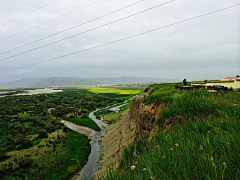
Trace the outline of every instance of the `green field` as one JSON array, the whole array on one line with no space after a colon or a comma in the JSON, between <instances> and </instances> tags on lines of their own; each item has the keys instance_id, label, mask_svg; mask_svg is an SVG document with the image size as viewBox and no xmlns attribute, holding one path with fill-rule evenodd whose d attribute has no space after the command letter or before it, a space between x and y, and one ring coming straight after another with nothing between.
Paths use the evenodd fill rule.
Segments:
<instances>
[{"instance_id":1,"label":"green field","mask_svg":"<svg viewBox=\"0 0 240 180\"><path fill-rule=\"evenodd\" d=\"M61 117L61 119L72 122L78 125L83 126L89 127L95 130L96 131L101 131L101 130L97 124L88 117L86 118L75 118Z\"/></svg>"},{"instance_id":2,"label":"green field","mask_svg":"<svg viewBox=\"0 0 240 180\"><path fill-rule=\"evenodd\" d=\"M62 180L66 179L71 176L72 173L82 168L87 160L91 149L88 138L85 136L70 130L66 132L62 132L61 130L49 134L48 138L43 138L39 139L40 141L36 142L37 144L29 148L16 151L11 151L6 154L12 157L8 159L0 164L1 179L27 179L25 178L34 179L49 179ZM61 171L58 170L61 169Z\"/></svg>"},{"instance_id":3,"label":"green field","mask_svg":"<svg viewBox=\"0 0 240 180\"><path fill-rule=\"evenodd\" d=\"M101 179L124 179L133 180L137 179L141 180L150 179L167 179L171 180L180 179L208 179L215 180L219 179L223 180L227 179L231 180L240 179L240 133L240 117L240 94L235 92L230 91L226 93L211 94L204 89L189 91L182 91L174 88L174 84L154 84L147 89L153 88L149 96L145 101L146 105L156 102L164 104L161 115L157 121L154 130L154 135L152 139L145 138L137 140L134 144L129 146L125 149L120 161L120 166L116 171L113 167L108 170L107 176ZM135 165L135 170L130 168Z\"/></svg>"},{"instance_id":4,"label":"green field","mask_svg":"<svg viewBox=\"0 0 240 180\"><path fill-rule=\"evenodd\" d=\"M124 89L108 88L104 88L94 87L92 88L88 91L95 93L107 93L122 94L128 94L126 95L134 94L132 95L137 94L138 94L142 91L138 90L132 90Z\"/></svg>"},{"instance_id":5,"label":"green field","mask_svg":"<svg viewBox=\"0 0 240 180\"><path fill-rule=\"evenodd\" d=\"M101 130L95 122L88 118L90 112L116 103L120 103L134 95L111 93L93 93L85 89L68 88L63 90L63 92L48 94L43 94L28 96L8 96L0 98L0 179L16 179L20 180L25 179L66 179L77 171L81 169L86 162L91 149L88 138L85 136L67 129L60 121L57 117L73 122L79 125L90 127L97 131Z\"/></svg>"},{"instance_id":6,"label":"green field","mask_svg":"<svg viewBox=\"0 0 240 180\"><path fill-rule=\"evenodd\" d=\"M91 92L98 94L105 93L103 94L108 93L114 94L131 95L136 95L142 93L146 87L120 87L122 86L117 87L105 86L107 87L102 86L104 87L88 86L84 86L82 87L76 87L79 89L86 89L90 91Z\"/></svg>"}]
</instances>

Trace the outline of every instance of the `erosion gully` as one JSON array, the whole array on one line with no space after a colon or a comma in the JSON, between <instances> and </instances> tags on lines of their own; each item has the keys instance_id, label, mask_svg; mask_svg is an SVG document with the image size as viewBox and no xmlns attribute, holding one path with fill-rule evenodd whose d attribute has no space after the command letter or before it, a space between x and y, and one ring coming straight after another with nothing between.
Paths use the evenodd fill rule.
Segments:
<instances>
[{"instance_id":1,"label":"erosion gully","mask_svg":"<svg viewBox=\"0 0 240 180\"><path fill-rule=\"evenodd\" d=\"M79 173L70 179L73 180L91 180L94 176L97 171L100 167L100 165L98 162L100 157L101 151L99 143L101 139L101 134L105 133L105 129L108 125L101 120L104 118L99 119L98 120L94 114L95 113L104 109L108 109L111 111L119 112L120 108L127 104L128 102L134 98L135 97L133 97L121 103L120 103L109 106L99 109L97 109L89 114L89 118L90 118L99 126L101 130L100 132L94 131L94 130L90 128L77 125L71 122L69 122L64 120L60 121L67 127L81 134L83 134L87 136L91 139L90 143L91 147L91 152L88 158L88 162L80 172L80 176Z\"/></svg>"}]
</instances>

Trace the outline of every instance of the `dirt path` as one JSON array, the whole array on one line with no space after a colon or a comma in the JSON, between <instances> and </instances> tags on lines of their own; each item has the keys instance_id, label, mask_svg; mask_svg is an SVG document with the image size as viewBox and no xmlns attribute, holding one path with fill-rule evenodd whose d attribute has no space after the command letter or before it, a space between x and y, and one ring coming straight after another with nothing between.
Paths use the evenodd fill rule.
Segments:
<instances>
[{"instance_id":1,"label":"dirt path","mask_svg":"<svg viewBox=\"0 0 240 180\"><path fill-rule=\"evenodd\" d=\"M120 120L116 123L107 127L106 130L105 128L106 132L102 137L102 141L100 143L101 150L102 152L101 157L102 155L101 161L100 159L101 168L96 174L96 175L95 179L99 179L97 177L102 174L106 171L107 167L113 163L117 167L119 166L117 162L123 148L124 147L134 142L135 134L135 126L130 120L130 116L129 111L126 112L124 112Z\"/></svg>"}]
</instances>

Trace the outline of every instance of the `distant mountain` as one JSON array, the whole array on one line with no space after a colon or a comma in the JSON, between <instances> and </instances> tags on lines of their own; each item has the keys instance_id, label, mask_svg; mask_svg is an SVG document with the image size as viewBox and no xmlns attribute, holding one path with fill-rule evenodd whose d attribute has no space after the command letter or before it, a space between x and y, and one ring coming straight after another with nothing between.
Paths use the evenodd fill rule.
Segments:
<instances>
[{"instance_id":1,"label":"distant mountain","mask_svg":"<svg viewBox=\"0 0 240 180\"><path fill-rule=\"evenodd\" d=\"M54 78L48 78L42 79L33 83L29 84L33 87L41 87L58 86L73 86L90 85L96 85L100 84L100 83L94 80L88 79L83 79L67 78L56 77Z\"/></svg>"},{"instance_id":2,"label":"distant mountain","mask_svg":"<svg viewBox=\"0 0 240 180\"><path fill-rule=\"evenodd\" d=\"M164 78L156 78L140 77L120 77L116 78L92 78L92 80L95 80L102 83L103 84L132 84L143 83L147 83L166 82L166 79ZM172 79L167 79L168 82L178 82L182 80Z\"/></svg>"},{"instance_id":3,"label":"distant mountain","mask_svg":"<svg viewBox=\"0 0 240 180\"><path fill-rule=\"evenodd\" d=\"M28 78L24 78L24 79L13 81L2 83L0 85L2 87L27 87L31 86L31 84L41 79L34 79Z\"/></svg>"},{"instance_id":4,"label":"distant mountain","mask_svg":"<svg viewBox=\"0 0 240 180\"><path fill-rule=\"evenodd\" d=\"M166 82L166 79L161 78L157 78L137 77L128 77L108 78L74 78L58 77L54 77L52 78L34 79L28 78L9 82L0 84L1 87L42 87L63 86L70 86L93 85L116 84L130 84L147 83L162 82ZM181 80L172 79L168 79L168 82L176 82Z\"/></svg>"},{"instance_id":5,"label":"distant mountain","mask_svg":"<svg viewBox=\"0 0 240 180\"><path fill-rule=\"evenodd\" d=\"M102 83L103 84L128 84L145 83L149 83L156 82L156 78L152 78L140 77L119 77L117 78L92 78L90 79L95 80Z\"/></svg>"}]
</instances>

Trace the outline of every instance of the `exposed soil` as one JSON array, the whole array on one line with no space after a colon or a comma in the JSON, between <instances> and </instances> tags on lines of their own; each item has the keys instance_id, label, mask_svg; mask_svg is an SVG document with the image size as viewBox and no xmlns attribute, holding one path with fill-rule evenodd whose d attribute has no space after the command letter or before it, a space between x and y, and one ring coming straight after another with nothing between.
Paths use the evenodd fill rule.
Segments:
<instances>
[{"instance_id":1,"label":"exposed soil","mask_svg":"<svg viewBox=\"0 0 240 180\"><path fill-rule=\"evenodd\" d=\"M102 152L101 157L102 155L101 161L100 159L101 168L96 174L96 175L95 179L99 179L96 177L100 177L106 170L108 166L114 164L116 168L117 167L119 166L117 160L118 160L123 149L125 147L129 144L133 143L134 142L135 134L135 126L130 120L130 116L129 111L125 111L127 112L124 112L120 120L114 124L106 128L106 133L102 135L102 142L101 140L100 145Z\"/></svg>"},{"instance_id":2,"label":"exposed soil","mask_svg":"<svg viewBox=\"0 0 240 180\"><path fill-rule=\"evenodd\" d=\"M80 126L68 121L62 120L61 119L61 123L62 123L67 127L70 129L75 131L86 136L88 136L88 137L90 140L95 132L93 129L83 126Z\"/></svg>"}]
</instances>

